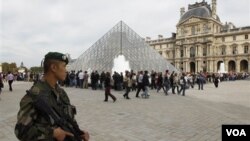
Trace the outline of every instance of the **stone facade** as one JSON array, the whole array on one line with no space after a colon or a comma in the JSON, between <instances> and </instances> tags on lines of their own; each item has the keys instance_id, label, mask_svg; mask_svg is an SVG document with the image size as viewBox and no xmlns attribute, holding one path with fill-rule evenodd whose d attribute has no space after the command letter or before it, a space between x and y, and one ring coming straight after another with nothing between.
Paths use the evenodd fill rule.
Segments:
<instances>
[{"instance_id":1,"label":"stone facade","mask_svg":"<svg viewBox=\"0 0 250 141\"><path fill-rule=\"evenodd\" d=\"M204 1L190 5L189 4L188 9L185 13L185 8L180 8L180 13L181 17L176 27L177 27L176 33L173 33L172 37L164 39L162 35L158 35L158 39L152 40L148 37L146 38L146 42L150 44L150 46L156 50L177 68L186 72L198 72L202 71L211 72L218 72L219 69L222 62L225 64L225 72L250 72L250 26L246 27L241 27L237 28L231 23L222 24L219 18L216 14L216 0L212 0L212 7Z\"/></svg>"}]
</instances>

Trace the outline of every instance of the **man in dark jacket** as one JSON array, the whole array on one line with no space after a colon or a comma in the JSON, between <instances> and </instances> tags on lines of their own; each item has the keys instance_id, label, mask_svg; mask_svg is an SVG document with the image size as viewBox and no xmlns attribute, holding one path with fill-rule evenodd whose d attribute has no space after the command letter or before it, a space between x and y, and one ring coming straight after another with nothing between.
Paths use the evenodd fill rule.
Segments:
<instances>
[{"instance_id":1,"label":"man in dark jacket","mask_svg":"<svg viewBox=\"0 0 250 141\"><path fill-rule=\"evenodd\" d=\"M148 92L149 80L148 71L144 71L143 80L144 93L142 94L142 98L144 96L146 98L150 97L149 96Z\"/></svg>"}]
</instances>

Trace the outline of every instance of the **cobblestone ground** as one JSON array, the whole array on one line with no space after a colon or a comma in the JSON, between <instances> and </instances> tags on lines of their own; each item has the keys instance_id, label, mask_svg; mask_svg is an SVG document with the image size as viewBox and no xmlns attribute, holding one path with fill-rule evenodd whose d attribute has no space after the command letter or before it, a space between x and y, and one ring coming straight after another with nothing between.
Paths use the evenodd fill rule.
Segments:
<instances>
[{"instance_id":1,"label":"cobblestone ground","mask_svg":"<svg viewBox=\"0 0 250 141\"><path fill-rule=\"evenodd\" d=\"M72 103L76 105L78 113L76 117L78 122L82 128L90 131L91 141L217 141L221 140L221 124L250 124L250 81L237 81L233 82L222 82L217 90L212 84L206 84L203 91L197 90L197 86L193 89L186 90L186 96L174 95L165 96L162 91L158 93L154 90L150 90L150 99L135 99L135 92L130 93L131 100L125 100L122 96L123 92L111 92L119 99L114 104L111 99L108 103L103 102L104 98L104 92L100 90L95 91L82 89L70 88L64 88L68 93ZM28 82L14 82L13 86L14 92L8 92L6 83L1 96L0 107L0 141L16 141L14 133L14 128L16 121L16 115L19 108L19 102L21 98L25 94L25 90L29 88L32 84Z\"/></svg>"}]
</instances>

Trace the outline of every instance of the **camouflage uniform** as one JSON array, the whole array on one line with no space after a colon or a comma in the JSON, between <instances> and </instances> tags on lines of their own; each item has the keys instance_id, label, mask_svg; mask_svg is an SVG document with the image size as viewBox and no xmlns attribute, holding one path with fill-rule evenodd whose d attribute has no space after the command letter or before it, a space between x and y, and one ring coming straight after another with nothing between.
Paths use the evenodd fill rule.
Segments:
<instances>
[{"instance_id":1,"label":"camouflage uniform","mask_svg":"<svg viewBox=\"0 0 250 141\"><path fill-rule=\"evenodd\" d=\"M15 133L18 139L22 141L35 141L39 140L48 141L54 141L53 134L53 128L57 127L58 126L54 125L53 120L47 118L47 116L40 113L34 106L34 101L39 97L37 96L41 95L45 96L47 101L48 105L52 107L61 115L61 114L66 115L73 119L74 122L76 122L74 118L74 114L73 107L75 107L70 104L70 101L65 91L57 85L55 88L52 88L47 82L43 81L39 81L33 86L32 86L28 93L23 97L20 103L20 109L18 113L17 120L18 118L17 123L15 129Z\"/></svg>"}]
</instances>

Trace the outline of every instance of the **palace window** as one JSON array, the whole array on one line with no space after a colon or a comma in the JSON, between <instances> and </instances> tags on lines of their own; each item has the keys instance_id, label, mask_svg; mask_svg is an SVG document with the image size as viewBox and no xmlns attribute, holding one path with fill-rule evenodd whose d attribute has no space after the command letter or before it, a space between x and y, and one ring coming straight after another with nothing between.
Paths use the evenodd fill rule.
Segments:
<instances>
[{"instance_id":1,"label":"palace window","mask_svg":"<svg viewBox=\"0 0 250 141\"><path fill-rule=\"evenodd\" d=\"M195 35L195 26L192 26L192 35Z\"/></svg>"},{"instance_id":2,"label":"palace window","mask_svg":"<svg viewBox=\"0 0 250 141\"><path fill-rule=\"evenodd\" d=\"M246 34L245 37L245 39L248 39L248 34Z\"/></svg>"},{"instance_id":3,"label":"palace window","mask_svg":"<svg viewBox=\"0 0 250 141\"><path fill-rule=\"evenodd\" d=\"M203 56L206 56L207 54L207 47L204 47L203 50Z\"/></svg>"},{"instance_id":4,"label":"palace window","mask_svg":"<svg viewBox=\"0 0 250 141\"><path fill-rule=\"evenodd\" d=\"M236 40L236 36L234 34L233 38L234 42Z\"/></svg>"},{"instance_id":5,"label":"palace window","mask_svg":"<svg viewBox=\"0 0 250 141\"><path fill-rule=\"evenodd\" d=\"M169 54L168 50L167 52L166 50L165 53L168 59L170 57Z\"/></svg>"},{"instance_id":6,"label":"palace window","mask_svg":"<svg viewBox=\"0 0 250 141\"><path fill-rule=\"evenodd\" d=\"M208 31L208 26L209 25L205 24L204 23L203 28L204 33L207 33Z\"/></svg>"},{"instance_id":7,"label":"palace window","mask_svg":"<svg viewBox=\"0 0 250 141\"><path fill-rule=\"evenodd\" d=\"M236 46L233 46L232 53L233 54L237 54L237 50Z\"/></svg>"},{"instance_id":8,"label":"palace window","mask_svg":"<svg viewBox=\"0 0 250 141\"><path fill-rule=\"evenodd\" d=\"M195 57L195 47L191 47L190 50L190 57Z\"/></svg>"},{"instance_id":9,"label":"palace window","mask_svg":"<svg viewBox=\"0 0 250 141\"><path fill-rule=\"evenodd\" d=\"M247 54L249 49L248 45L245 45L244 48L244 53Z\"/></svg>"},{"instance_id":10,"label":"palace window","mask_svg":"<svg viewBox=\"0 0 250 141\"><path fill-rule=\"evenodd\" d=\"M180 56L183 57L184 56L184 52L182 48L180 51Z\"/></svg>"},{"instance_id":11,"label":"palace window","mask_svg":"<svg viewBox=\"0 0 250 141\"><path fill-rule=\"evenodd\" d=\"M210 45L207 45L207 55L210 55Z\"/></svg>"},{"instance_id":12,"label":"palace window","mask_svg":"<svg viewBox=\"0 0 250 141\"><path fill-rule=\"evenodd\" d=\"M185 33L184 28L181 28L181 35L184 35Z\"/></svg>"},{"instance_id":13,"label":"palace window","mask_svg":"<svg viewBox=\"0 0 250 141\"><path fill-rule=\"evenodd\" d=\"M225 42L225 37L222 37L222 42Z\"/></svg>"},{"instance_id":14,"label":"palace window","mask_svg":"<svg viewBox=\"0 0 250 141\"><path fill-rule=\"evenodd\" d=\"M225 55L226 53L226 47L224 45L221 49L221 55Z\"/></svg>"}]
</instances>

